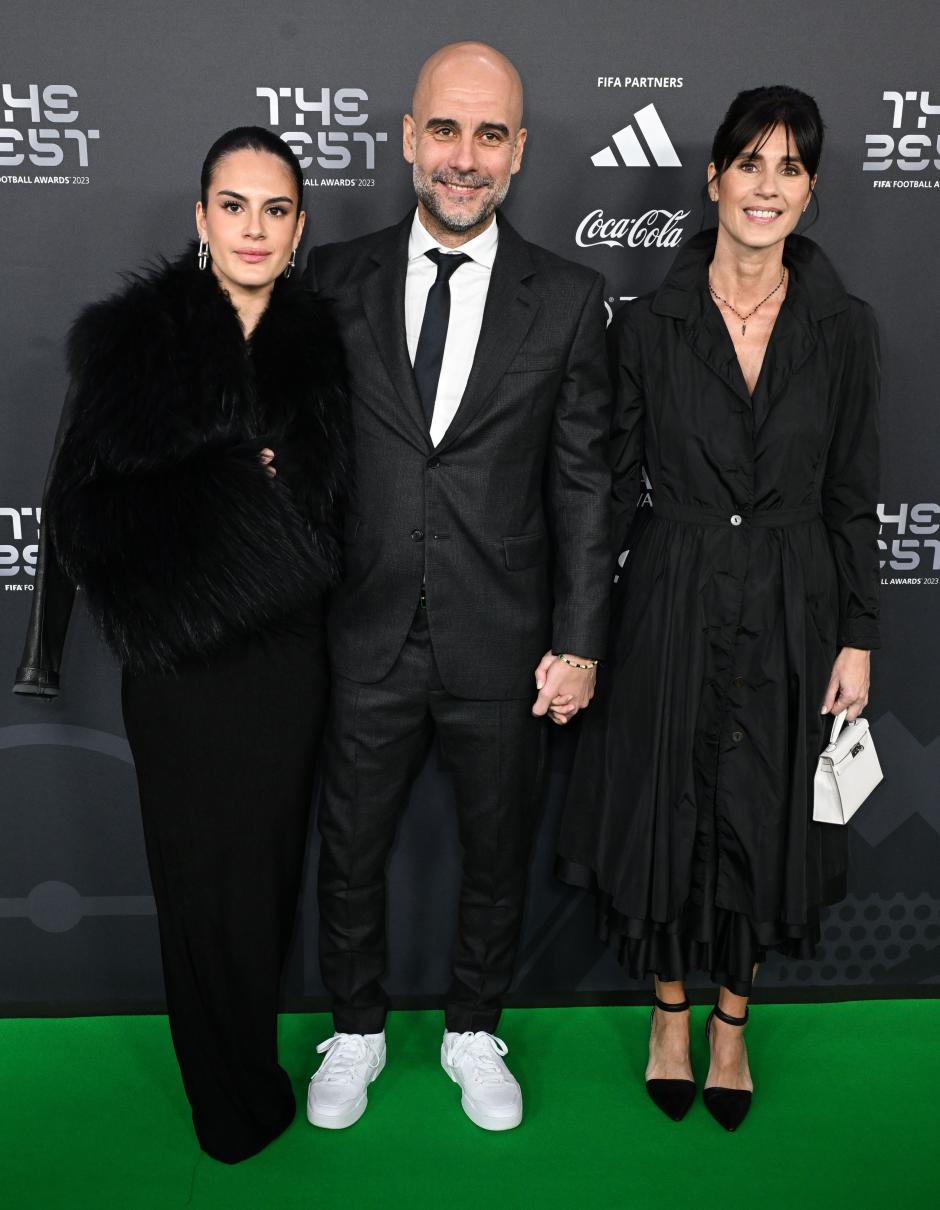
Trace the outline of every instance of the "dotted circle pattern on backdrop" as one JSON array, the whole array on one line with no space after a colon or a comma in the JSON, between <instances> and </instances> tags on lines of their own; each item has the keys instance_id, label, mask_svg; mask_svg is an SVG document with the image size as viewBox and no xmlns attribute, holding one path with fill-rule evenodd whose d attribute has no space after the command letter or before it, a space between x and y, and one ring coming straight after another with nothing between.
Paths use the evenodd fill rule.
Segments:
<instances>
[{"instance_id":1,"label":"dotted circle pattern on backdrop","mask_svg":"<svg viewBox=\"0 0 940 1210\"><path fill-rule=\"evenodd\" d=\"M79 923L83 914L81 895L75 887L62 881L50 880L36 885L29 894L26 907L28 917L35 926L47 932L57 933L69 931Z\"/></svg>"},{"instance_id":2,"label":"dotted circle pattern on backdrop","mask_svg":"<svg viewBox=\"0 0 940 1210\"><path fill-rule=\"evenodd\" d=\"M849 896L840 904L825 911L821 921L821 939L813 962L774 962L773 971L780 984L791 986L802 983L847 985L876 983L885 980L893 967L940 945L940 900L925 892L917 895L899 893L894 895L874 894L865 897Z\"/></svg>"}]
</instances>

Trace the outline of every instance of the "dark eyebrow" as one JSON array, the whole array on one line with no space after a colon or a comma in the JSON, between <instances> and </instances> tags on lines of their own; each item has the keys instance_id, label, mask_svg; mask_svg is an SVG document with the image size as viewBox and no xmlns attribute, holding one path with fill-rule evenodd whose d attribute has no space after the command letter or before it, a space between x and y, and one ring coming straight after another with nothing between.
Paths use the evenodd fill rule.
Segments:
<instances>
[{"instance_id":1,"label":"dark eyebrow","mask_svg":"<svg viewBox=\"0 0 940 1210\"><path fill-rule=\"evenodd\" d=\"M482 122L477 127L475 133L480 133L486 131L493 131L508 137L510 133L509 129L506 125L496 122ZM431 117L426 123L425 129L429 130L441 126L450 126L460 130L460 122L454 119L439 117Z\"/></svg>"},{"instance_id":2,"label":"dark eyebrow","mask_svg":"<svg viewBox=\"0 0 940 1210\"><path fill-rule=\"evenodd\" d=\"M218 190L216 196L228 196L242 202L248 201L245 197L235 191L229 190ZM294 199L286 196L268 198L265 204L269 205L276 202L294 204Z\"/></svg>"},{"instance_id":3,"label":"dark eyebrow","mask_svg":"<svg viewBox=\"0 0 940 1210\"><path fill-rule=\"evenodd\" d=\"M501 123L491 122L483 122L477 128L476 133L480 133L484 131L494 131L508 137L510 133L509 128L505 125Z\"/></svg>"},{"instance_id":4,"label":"dark eyebrow","mask_svg":"<svg viewBox=\"0 0 940 1210\"><path fill-rule=\"evenodd\" d=\"M740 152L737 158L753 160L762 160L765 158L761 151L757 150L753 151L744 151ZM793 155L787 154L780 158L784 162L798 164L802 166L802 162L799 155Z\"/></svg>"}]
</instances>

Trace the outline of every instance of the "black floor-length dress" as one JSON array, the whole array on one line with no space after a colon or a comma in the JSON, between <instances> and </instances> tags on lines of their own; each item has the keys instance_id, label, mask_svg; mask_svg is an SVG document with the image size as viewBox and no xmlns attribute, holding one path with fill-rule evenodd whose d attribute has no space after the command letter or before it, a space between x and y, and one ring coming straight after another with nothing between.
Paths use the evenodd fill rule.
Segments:
<instances>
[{"instance_id":1,"label":"black floor-length dress","mask_svg":"<svg viewBox=\"0 0 940 1210\"><path fill-rule=\"evenodd\" d=\"M819 907L844 896L845 829L812 822L813 774L831 722L819 713L835 656L841 647L877 648L878 345L874 320L867 305L847 295L830 264L812 241L794 235L785 242L789 284L752 398L748 393L725 322L706 289L716 232L707 231L688 242L658 293L624 306L610 330L617 391L613 432L616 537L629 554L615 590L611 655L599 673L597 698L584 718L560 836L558 872L567 882L596 891L601 927L633 977L683 978L690 967L702 968L738 994L750 994L752 966L770 949L809 957L818 938ZM633 514L642 490L641 465L651 481L652 509Z\"/></svg>"},{"instance_id":2,"label":"black floor-length dress","mask_svg":"<svg viewBox=\"0 0 940 1210\"><path fill-rule=\"evenodd\" d=\"M123 718L136 769L148 862L158 916L168 1015L176 1054L200 1144L214 1158L233 1163L257 1152L290 1125L296 1109L290 1078L277 1059L277 1019L281 977L295 921L319 743L324 723L329 684L325 631L319 611L315 609L228 645L207 661L191 660L169 674L124 672L122 688Z\"/></svg>"},{"instance_id":3,"label":"black floor-length dress","mask_svg":"<svg viewBox=\"0 0 940 1210\"><path fill-rule=\"evenodd\" d=\"M295 919L318 748L330 685L324 621L324 596L338 573L338 509L345 477L345 402L339 347L328 312L305 290L280 278L250 340L245 341L237 313L211 270L198 271L193 250L82 313L69 340L71 387L47 491L34 609L17 688L51 695L58 691L58 664L76 584L103 636L123 664L122 711L137 774L147 856L154 891L171 1032L199 1143L214 1158L233 1164L256 1153L285 1129L296 1112L291 1083L277 1057L277 1013L281 975ZM259 462L265 445L275 450L274 477Z\"/></svg>"}]
</instances>

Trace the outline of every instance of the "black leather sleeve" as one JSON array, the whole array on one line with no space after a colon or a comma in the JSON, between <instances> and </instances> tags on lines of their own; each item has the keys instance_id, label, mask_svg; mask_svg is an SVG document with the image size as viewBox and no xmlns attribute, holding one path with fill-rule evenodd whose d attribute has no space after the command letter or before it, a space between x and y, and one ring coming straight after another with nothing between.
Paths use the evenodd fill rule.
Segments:
<instances>
[{"instance_id":1,"label":"black leather sleeve","mask_svg":"<svg viewBox=\"0 0 940 1210\"><path fill-rule=\"evenodd\" d=\"M41 524L38 556L35 576L33 601L22 658L15 677L14 693L52 698L58 695L62 654L75 596L75 587L60 567L48 525ZM65 401L56 436L47 485L70 420L74 394L71 387Z\"/></svg>"}]
</instances>

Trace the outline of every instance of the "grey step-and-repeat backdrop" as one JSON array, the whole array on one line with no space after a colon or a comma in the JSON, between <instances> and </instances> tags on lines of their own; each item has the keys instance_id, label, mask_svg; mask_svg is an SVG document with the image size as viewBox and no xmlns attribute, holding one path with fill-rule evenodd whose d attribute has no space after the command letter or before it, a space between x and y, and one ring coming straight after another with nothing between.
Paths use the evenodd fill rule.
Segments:
<instances>
[{"instance_id":1,"label":"grey step-and-repeat backdrop","mask_svg":"<svg viewBox=\"0 0 940 1210\"><path fill-rule=\"evenodd\" d=\"M406 212L414 197L400 151L400 122L418 65L438 45L461 38L487 39L513 57L525 78L529 142L505 209L525 236L605 274L609 310L658 285L674 253L704 222L700 195L712 134L734 92L757 84L789 82L816 95L829 129L819 184L821 216L812 231L839 268L850 290L873 303L881 320L884 354L883 602L885 650L876 657L870 716L887 779L851 825L851 895L827 914L819 959L810 965L769 960L758 985L766 997L935 993L940 982L940 512L937 309L940 302L940 77L936 49L940 21L933 0L727 4L712 0L517 0L513 5L480 0L466 19L414 0L285 0L273 7L243 0L205 0L187 6L107 0L91 5L15 0L5 6L0 53L0 270L4 282L0 338L0 671L11 683L31 600L42 483L64 387L63 340L73 314L156 253L173 254L190 238L200 159L217 134L238 123L264 123L282 134L303 158L310 242L347 238L386 225ZM119 715L118 674L79 607L67 650L63 695L54 703L0 696L0 1000L6 1013L147 1009L160 1005L162 991L156 923L144 859L133 770ZM433 755L416 785L392 863L390 990L405 1003L429 1002L446 987L460 857L448 778ZM592 935L592 903L552 879L553 841L571 755L571 735L556 736L515 994L517 1004L627 998L639 994ZM290 1005L314 1004L323 993L316 962L315 847L313 840L285 997Z\"/></svg>"}]
</instances>

